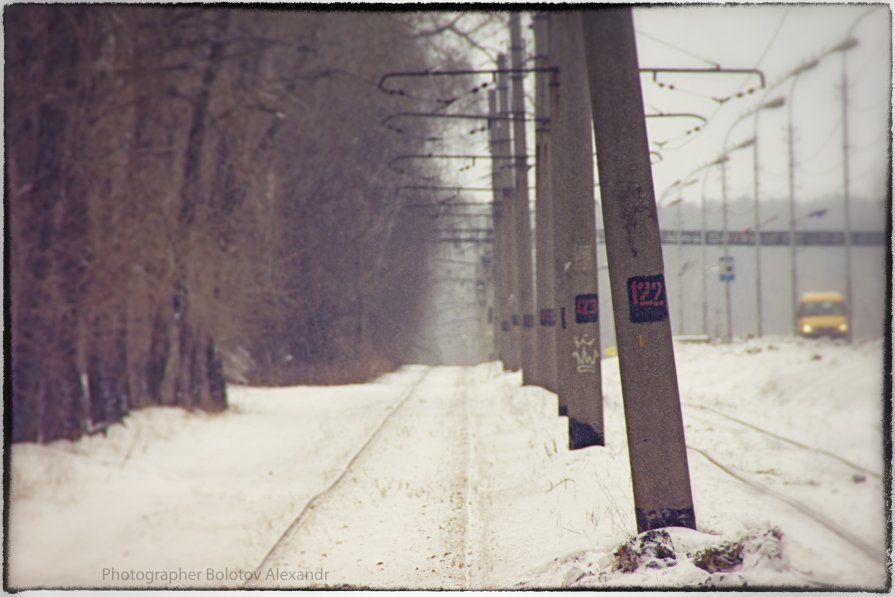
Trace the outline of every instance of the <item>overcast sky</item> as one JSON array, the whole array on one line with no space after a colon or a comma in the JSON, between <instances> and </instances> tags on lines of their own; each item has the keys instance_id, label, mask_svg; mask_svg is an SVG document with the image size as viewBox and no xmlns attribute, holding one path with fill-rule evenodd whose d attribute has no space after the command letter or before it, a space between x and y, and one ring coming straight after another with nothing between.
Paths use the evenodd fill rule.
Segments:
<instances>
[{"instance_id":1,"label":"overcast sky","mask_svg":"<svg viewBox=\"0 0 895 597\"><path fill-rule=\"evenodd\" d=\"M889 168L888 147L891 77L891 25L888 5L755 5L737 6L683 4L663 7L653 6L634 9L640 67L761 69L767 87L762 90L759 77L739 74L663 74L654 82L649 74L641 76L646 112L691 112L709 120L698 134L685 134L702 121L691 118L647 119L651 150L656 151L653 173L657 197L678 180L699 179L680 194L685 202L699 203L703 188L710 199L721 197L720 169L697 170L722 154L725 135L731 147L754 136L755 118L750 114L761 102L782 97L786 103L778 109L761 111L757 124L761 198L787 199L789 195L789 177L787 131L791 111L794 130L794 183L796 202L843 196L843 155L841 82L844 53L826 53L850 35L859 43L846 53L849 88L850 186L852 198L879 201L885 197ZM728 198L753 196L753 153L751 148L732 152L727 166ZM789 75L796 67L818 58L818 65L800 75L793 91ZM487 46L495 51L506 51L507 33L498 29ZM492 67L481 53L471 56L479 69ZM468 184L472 173L484 181L488 174L478 168L465 177ZM526 26L527 50L531 53L531 31ZM669 191L664 201L672 202L679 194ZM478 152L488 152L483 143ZM529 75L525 85L534 83Z\"/></svg>"},{"instance_id":2,"label":"overcast sky","mask_svg":"<svg viewBox=\"0 0 895 597\"><path fill-rule=\"evenodd\" d=\"M650 141L663 158L653 165L657 194L701 165L710 162L723 153L724 137L729 134L730 147L754 136L755 118L746 115L764 101L783 96L786 103L782 108L761 111L758 127L761 196L788 198L787 129L791 112L794 130L795 192L796 200L843 194L843 175L841 78L843 70L843 53L826 53L850 35L859 43L845 54L848 81L851 190L853 197L879 197L884 193L888 168L889 95L891 90L890 29L888 5L874 7L865 5L715 6L684 6L669 8L652 7L634 10L640 67L685 67L758 68L764 73L768 87L779 86L720 103L710 98L726 97L758 86L758 78L741 75L664 75L659 81L677 86L673 91L659 86L647 76L642 77L646 112L694 112L709 119L709 123L699 135L683 134L699 121L688 119L654 119L649 122ZM728 196L752 195L752 149L731 152L728 164ZM819 58L817 66L800 75L793 89L791 78L783 81L797 66ZM698 201L702 186L701 182L688 187L683 194L685 200ZM716 171L707 182L707 192L717 196L721 182Z\"/></svg>"}]
</instances>

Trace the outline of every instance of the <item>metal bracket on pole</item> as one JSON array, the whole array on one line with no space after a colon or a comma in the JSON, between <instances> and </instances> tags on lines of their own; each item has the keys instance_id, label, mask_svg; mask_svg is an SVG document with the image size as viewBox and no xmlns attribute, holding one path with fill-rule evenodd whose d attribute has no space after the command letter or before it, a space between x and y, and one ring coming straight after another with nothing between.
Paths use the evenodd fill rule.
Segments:
<instances>
[{"instance_id":1,"label":"metal bracket on pole","mask_svg":"<svg viewBox=\"0 0 895 597\"><path fill-rule=\"evenodd\" d=\"M380 91L393 95L407 95L402 89L391 89L385 87L385 82L390 79L403 78L447 76L464 76L484 74L500 75L503 74L521 74L537 72L543 72L545 69L537 68L498 68L494 69L468 69L439 71L435 70L392 72L386 73L381 77L378 86Z\"/></svg>"},{"instance_id":2,"label":"metal bracket on pole","mask_svg":"<svg viewBox=\"0 0 895 597\"><path fill-rule=\"evenodd\" d=\"M716 74L721 73L744 74L754 74L758 76L761 84L760 89L766 86L764 74L760 69L740 69L722 68L720 65L714 68L675 68L671 67L649 68L638 68L639 72L644 73L652 73L654 81L659 81L657 77L659 73L676 73L699 74Z\"/></svg>"}]
</instances>

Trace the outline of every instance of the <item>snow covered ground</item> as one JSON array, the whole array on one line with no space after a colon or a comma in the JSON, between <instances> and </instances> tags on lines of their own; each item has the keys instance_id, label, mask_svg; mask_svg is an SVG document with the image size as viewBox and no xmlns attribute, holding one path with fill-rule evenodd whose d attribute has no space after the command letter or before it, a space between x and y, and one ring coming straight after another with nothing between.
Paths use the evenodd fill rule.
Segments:
<instances>
[{"instance_id":1,"label":"snow covered ground","mask_svg":"<svg viewBox=\"0 0 895 597\"><path fill-rule=\"evenodd\" d=\"M231 411L217 415L190 414L169 408L131 414L124 425L80 442L12 446L8 566L10 587L182 587L567 588L748 586L881 589L886 586L884 492L889 491L882 451L882 347L879 341L854 345L767 337L729 345L677 344L676 350L698 531L677 528L636 536L617 359L603 359L606 446L569 452L565 419L556 416L556 396L540 388L520 387L520 374L502 373L496 363L470 367L409 367L370 384L328 388L231 388Z\"/></svg>"}]
</instances>

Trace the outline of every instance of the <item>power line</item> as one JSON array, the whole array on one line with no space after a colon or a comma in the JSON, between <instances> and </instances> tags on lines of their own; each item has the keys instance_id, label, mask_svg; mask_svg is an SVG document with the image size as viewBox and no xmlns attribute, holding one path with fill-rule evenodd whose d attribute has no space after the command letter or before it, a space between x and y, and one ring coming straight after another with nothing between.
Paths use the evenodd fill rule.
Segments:
<instances>
[{"instance_id":1,"label":"power line","mask_svg":"<svg viewBox=\"0 0 895 597\"><path fill-rule=\"evenodd\" d=\"M720 64L697 55L687 50L651 35L644 32L642 30L636 29L636 33L668 47L676 50L686 55L699 60L715 67L720 68Z\"/></svg>"},{"instance_id":2,"label":"power line","mask_svg":"<svg viewBox=\"0 0 895 597\"><path fill-rule=\"evenodd\" d=\"M755 64L755 68L758 68L777 39L791 7L787 6L782 15L775 31L758 60Z\"/></svg>"},{"instance_id":3,"label":"power line","mask_svg":"<svg viewBox=\"0 0 895 597\"><path fill-rule=\"evenodd\" d=\"M777 39L790 10L789 5L782 14L775 30L754 66L757 70ZM668 147L669 151L682 148L695 139L699 135L691 135L688 133L669 140L669 142L689 136L690 138L679 145ZM702 128L705 129L715 118L724 104L722 103L717 105L714 112L708 117L707 122ZM737 92L741 91L746 82L742 82Z\"/></svg>"},{"instance_id":4,"label":"power line","mask_svg":"<svg viewBox=\"0 0 895 597\"><path fill-rule=\"evenodd\" d=\"M888 136L890 133L890 129L880 127L880 133L872 141L866 144L858 146L854 145L850 145L850 149L855 152L860 152L876 148L880 141L888 141Z\"/></svg>"},{"instance_id":5,"label":"power line","mask_svg":"<svg viewBox=\"0 0 895 597\"><path fill-rule=\"evenodd\" d=\"M840 129L842 123L840 118L834 125L830 130L823 142L816 145L816 150L811 156L802 159L802 162L809 162L818 156L830 141L835 133Z\"/></svg>"}]
</instances>

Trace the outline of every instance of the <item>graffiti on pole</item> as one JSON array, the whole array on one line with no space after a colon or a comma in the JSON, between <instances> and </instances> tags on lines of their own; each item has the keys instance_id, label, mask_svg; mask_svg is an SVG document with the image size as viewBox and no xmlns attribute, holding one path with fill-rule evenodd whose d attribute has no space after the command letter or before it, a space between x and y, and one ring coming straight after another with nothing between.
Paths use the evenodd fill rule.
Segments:
<instances>
[{"instance_id":1,"label":"graffiti on pole","mask_svg":"<svg viewBox=\"0 0 895 597\"><path fill-rule=\"evenodd\" d=\"M588 244L578 244L573 247L572 264L573 271L587 273L593 269L595 264L595 252L593 247Z\"/></svg>"},{"instance_id":2,"label":"graffiti on pole","mask_svg":"<svg viewBox=\"0 0 895 597\"><path fill-rule=\"evenodd\" d=\"M597 359L596 338L588 334L584 334L580 336L576 335L574 337L575 350L571 353L576 362L576 371L579 373L596 373Z\"/></svg>"}]
</instances>

